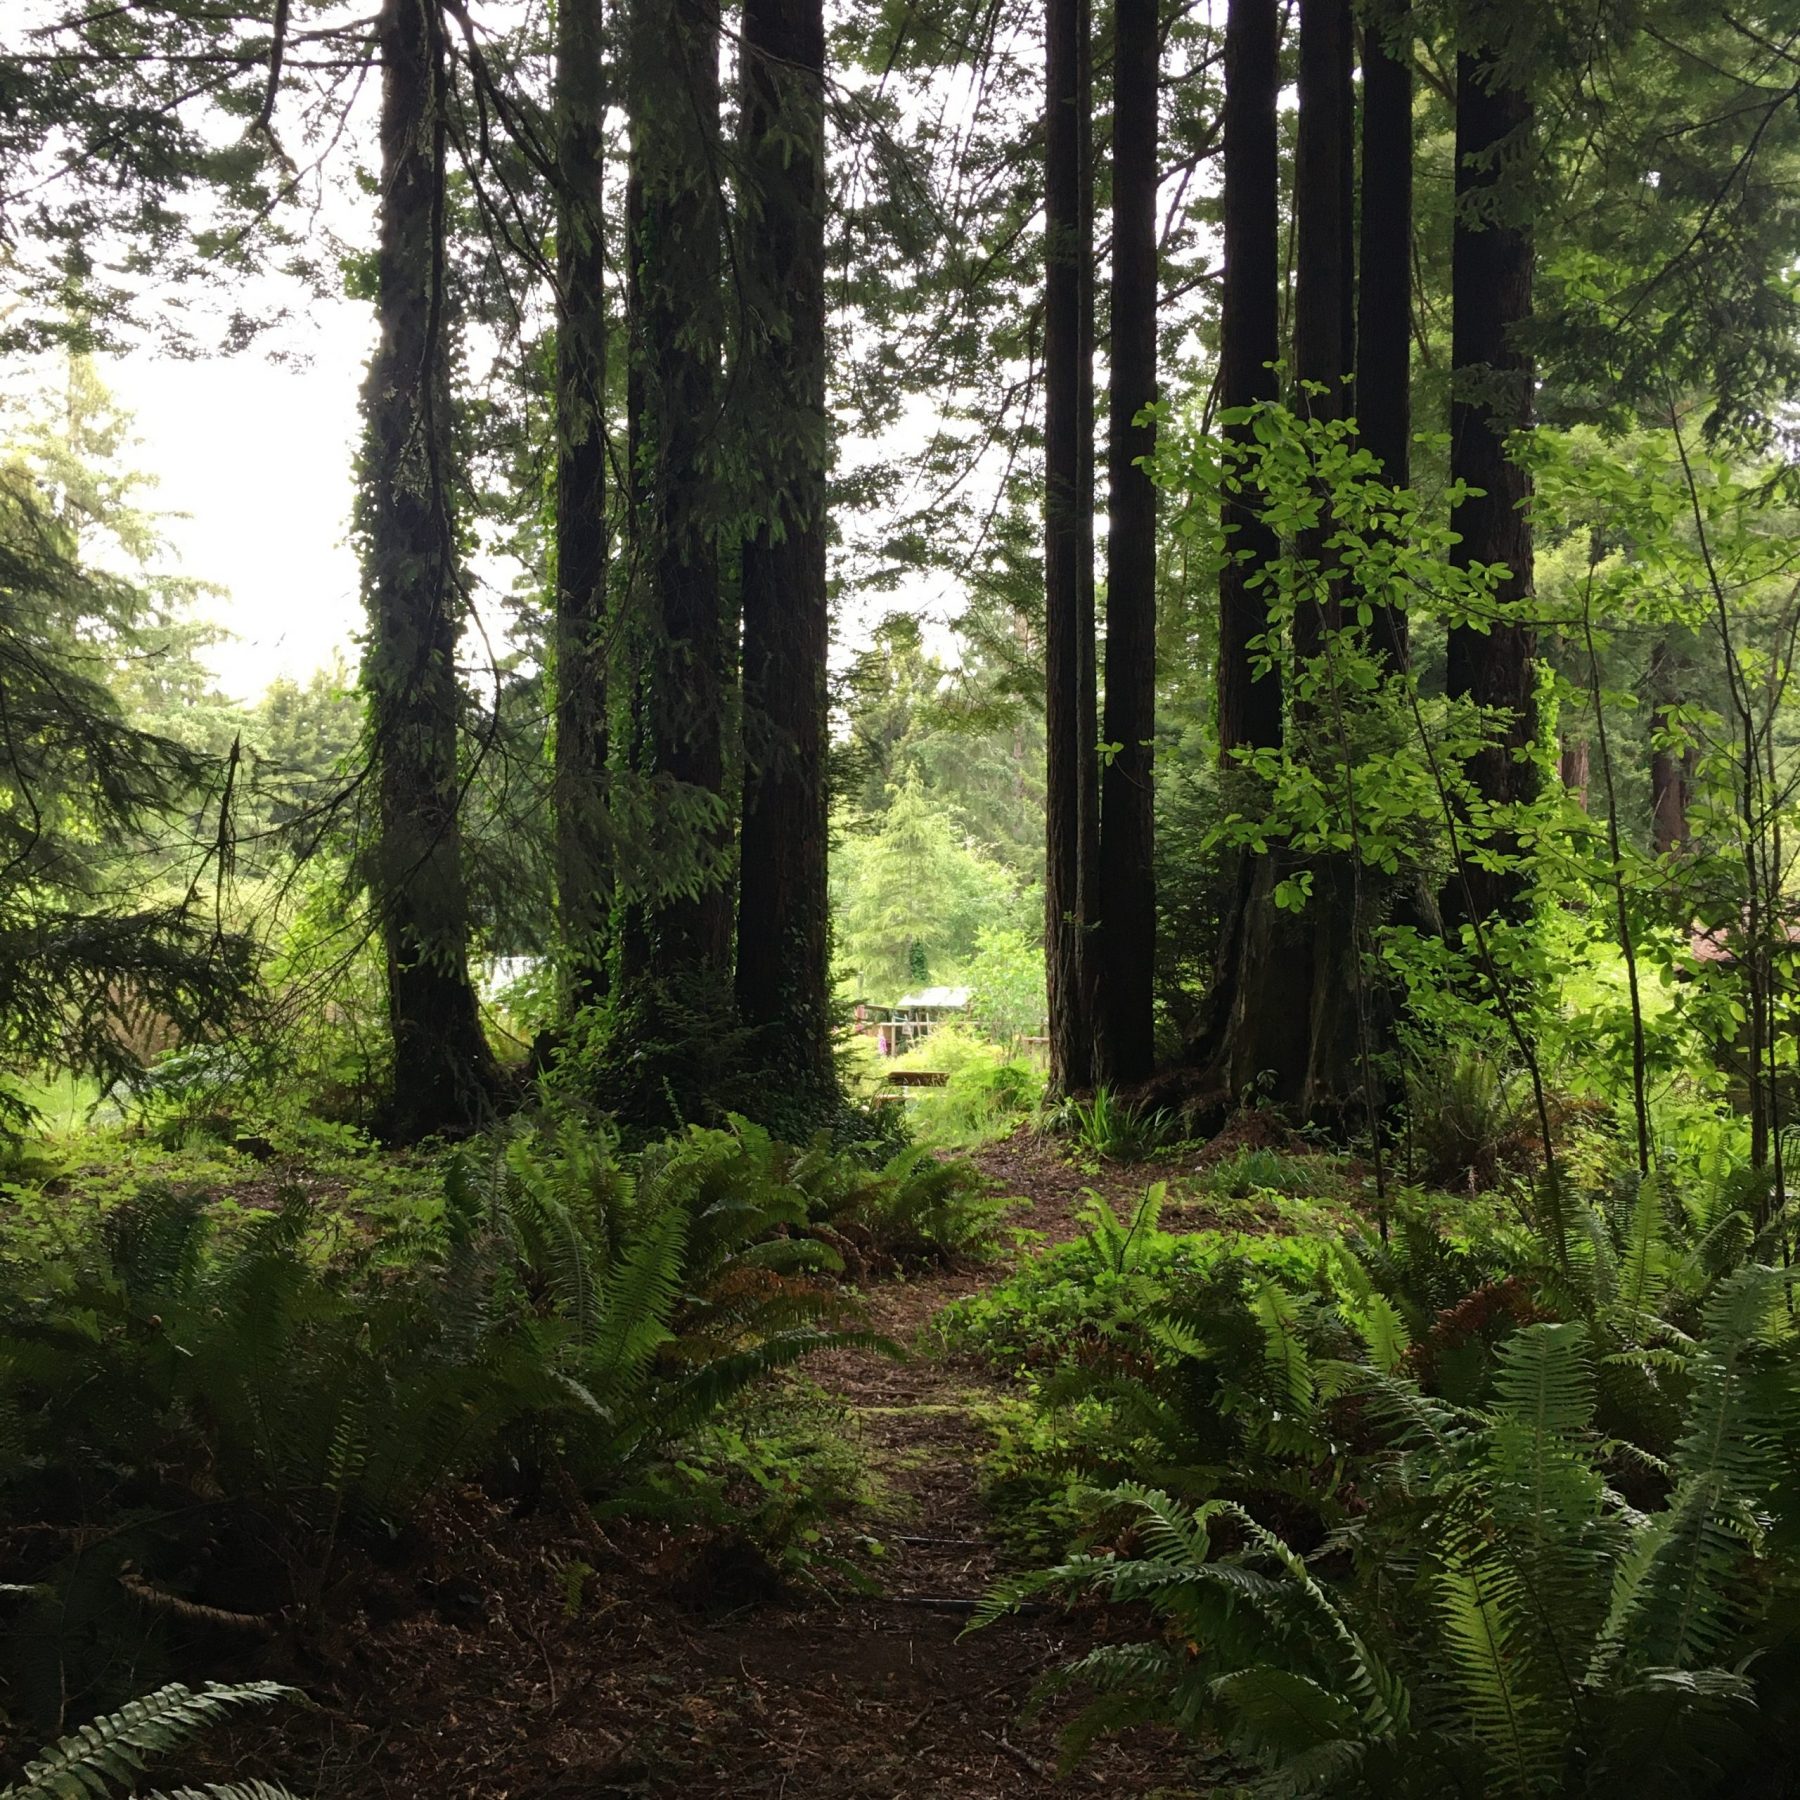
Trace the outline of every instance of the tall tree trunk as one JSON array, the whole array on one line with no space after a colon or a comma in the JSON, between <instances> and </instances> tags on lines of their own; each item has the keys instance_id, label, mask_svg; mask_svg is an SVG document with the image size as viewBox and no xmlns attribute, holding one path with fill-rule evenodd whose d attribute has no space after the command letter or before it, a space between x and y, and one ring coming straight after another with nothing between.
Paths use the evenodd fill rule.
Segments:
<instances>
[{"instance_id":1,"label":"tall tree trunk","mask_svg":"<svg viewBox=\"0 0 1800 1800\"><path fill-rule=\"evenodd\" d=\"M1280 360L1279 181L1276 114L1279 85L1279 11L1275 0L1229 0L1225 41L1223 265L1219 399L1227 413L1278 396L1273 366ZM1221 574L1217 720L1221 754L1228 759L1235 749L1274 747L1282 741L1282 686L1275 669L1257 678L1250 643L1268 631L1266 601L1251 581L1278 553L1274 534L1260 521L1258 494L1228 490L1221 505L1231 560ZM1252 441L1245 425L1228 423L1226 436L1242 444Z\"/></svg>"},{"instance_id":2,"label":"tall tree trunk","mask_svg":"<svg viewBox=\"0 0 1800 1800\"><path fill-rule=\"evenodd\" d=\"M826 398L824 31L822 0L746 0L743 16L744 223L741 239L742 276L756 324L746 382L760 401L755 414L768 444L761 523L742 548L745 788L741 831L736 989L740 1015L749 1026L768 1028L775 1059L804 1096L827 1102L836 1092L830 1029L825 754L828 646L826 474L831 447Z\"/></svg>"},{"instance_id":3,"label":"tall tree trunk","mask_svg":"<svg viewBox=\"0 0 1800 1800\"><path fill-rule=\"evenodd\" d=\"M1217 1106L1229 1106L1252 1088L1299 1116L1340 1119L1362 1087L1358 999L1366 931L1362 873L1350 855L1309 855L1284 845L1239 857L1215 977L1193 1051L1202 1065L1202 1092ZM1348 0L1300 0L1300 111L1295 184L1298 246L1295 305L1296 406L1322 420L1342 416L1354 310L1353 234L1346 213L1346 163L1355 143L1345 109L1351 95L1352 22ZM1296 743L1316 758L1328 793L1336 801L1343 753L1333 722L1336 710L1316 703L1295 709ZM1295 617L1295 657L1322 655L1337 608L1328 584L1321 582L1318 598ZM1303 875L1311 882L1311 898L1299 914L1276 905L1278 885ZM1326 566L1328 526L1305 534L1297 548L1300 556Z\"/></svg>"},{"instance_id":4,"label":"tall tree trunk","mask_svg":"<svg viewBox=\"0 0 1800 1800\"><path fill-rule=\"evenodd\" d=\"M1461 536L1451 555L1456 566L1501 565L1509 572L1495 593L1502 605L1528 601L1534 591L1529 474L1505 451L1508 437L1530 425L1533 371L1515 336L1532 312L1533 242L1518 189L1517 154L1533 126L1529 94L1496 76L1494 37L1482 33L1502 11L1488 0L1463 0L1464 49L1459 55L1456 118L1456 193L1452 277L1453 304L1451 474L1474 490L1453 509L1452 526ZM1492 710L1499 724L1496 740L1472 759L1468 773L1480 800L1497 808L1528 800L1535 791L1535 765L1518 755L1536 737L1536 630L1526 622L1498 622L1487 633L1459 626L1448 633L1447 692ZM1445 893L1445 914L1454 921L1519 910L1526 885L1518 870L1488 870L1470 862ZM1495 841L1504 852L1514 847L1503 827Z\"/></svg>"},{"instance_id":5,"label":"tall tree trunk","mask_svg":"<svg viewBox=\"0 0 1800 1800\"><path fill-rule=\"evenodd\" d=\"M649 767L666 788L658 803L666 828L679 816L698 823L667 843L661 875L691 864L690 890L649 908L649 958L653 977L729 981L733 902L726 870L733 809L726 805L727 638L718 549L721 510L715 452L722 435L723 218L719 75L719 14L716 0L634 0L632 62L638 87L632 126L643 211L637 251L645 389L642 456L648 463L641 557L650 585L645 700Z\"/></svg>"},{"instance_id":6,"label":"tall tree trunk","mask_svg":"<svg viewBox=\"0 0 1800 1800\"><path fill-rule=\"evenodd\" d=\"M644 333L644 300L640 268L645 242L644 187L638 160L644 128L633 117L625 189L626 437L624 470L625 578L619 585L627 626L620 634L625 667L620 674L626 691L616 713L624 734L621 760L636 787L650 772L644 685L650 633L645 623L651 611L646 570L654 541L649 512L651 489L643 464L648 434L648 353ZM618 986L627 993L639 989L650 968L649 908L640 894L628 893L618 906ZM641 86L635 79L628 84L629 100L635 109L641 98Z\"/></svg>"},{"instance_id":7,"label":"tall tree trunk","mask_svg":"<svg viewBox=\"0 0 1800 1800\"><path fill-rule=\"evenodd\" d=\"M1092 549L1092 242L1089 12L1086 0L1049 0L1046 13L1046 326L1045 339L1046 573L1046 944L1052 1087L1059 1093L1082 1089L1092 1081L1094 1009L1089 926L1097 895L1098 791Z\"/></svg>"},{"instance_id":8,"label":"tall tree trunk","mask_svg":"<svg viewBox=\"0 0 1800 1800\"><path fill-rule=\"evenodd\" d=\"M378 342L363 395L367 427L366 482L362 506L370 632L364 672L377 783L379 836L372 863L373 888L383 930L395 1067L386 1130L401 1140L478 1125L498 1085L467 967L468 911L461 856L458 730L463 698L454 662L461 612L454 513L445 228L446 63L442 16L435 0L385 0L377 25L383 73L380 124L382 179L377 282Z\"/></svg>"},{"instance_id":9,"label":"tall tree trunk","mask_svg":"<svg viewBox=\"0 0 1800 1800\"><path fill-rule=\"evenodd\" d=\"M1354 51L1350 0L1299 0L1299 115L1295 167L1297 249L1294 310L1295 409L1316 421L1332 421L1343 417L1351 348L1346 322L1353 319L1354 274L1346 255L1353 241L1346 205L1351 120L1345 116ZM1294 622L1296 660L1321 654L1324 630L1336 628L1338 608L1322 587L1313 600L1297 606ZM1302 536L1300 557L1323 568L1328 561L1329 520Z\"/></svg>"},{"instance_id":10,"label":"tall tree trunk","mask_svg":"<svg viewBox=\"0 0 1800 1800\"><path fill-rule=\"evenodd\" d=\"M1153 739L1155 724L1156 632L1156 492L1143 461L1155 451L1154 427L1135 420L1156 399L1158 277L1157 254L1159 17L1157 0L1115 0L1112 287L1110 316L1109 475L1104 736L1113 749L1101 775L1100 999L1102 1079L1131 1084L1149 1077L1154 1061L1153 1007L1155 936Z\"/></svg>"},{"instance_id":11,"label":"tall tree trunk","mask_svg":"<svg viewBox=\"0 0 1800 1800\"><path fill-rule=\"evenodd\" d=\"M603 0L563 0L556 12L557 289L558 311L556 378L557 469L555 547L553 788L558 911L567 969L566 1000L572 1009L591 1004L607 992L611 888L607 811L608 518L607 503L605 250L602 205L604 163Z\"/></svg>"},{"instance_id":12,"label":"tall tree trunk","mask_svg":"<svg viewBox=\"0 0 1800 1800\"><path fill-rule=\"evenodd\" d=\"M1583 733L1579 735L1564 735L1560 746L1559 763L1559 778L1564 788L1573 796L1584 812L1588 809L1591 772L1591 751L1589 738Z\"/></svg>"},{"instance_id":13,"label":"tall tree trunk","mask_svg":"<svg viewBox=\"0 0 1800 1800\"><path fill-rule=\"evenodd\" d=\"M1681 753L1653 743L1650 767L1652 846L1657 855L1667 854L1688 841L1687 811L1693 770L1693 752ZM1650 724L1653 735L1667 732L1673 711L1681 704L1681 658L1672 643L1664 637L1655 644L1646 678L1646 697L1650 704Z\"/></svg>"},{"instance_id":14,"label":"tall tree trunk","mask_svg":"<svg viewBox=\"0 0 1800 1800\"><path fill-rule=\"evenodd\" d=\"M1383 481L1395 489L1410 486L1411 411L1410 394L1413 173L1412 77L1410 59L1411 20L1409 0L1383 5L1378 1L1366 13L1363 56L1362 177L1355 369L1355 405L1360 444L1378 460ZM1408 623L1403 605L1377 604L1369 637L1374 650L1394 669L1405 667L1408 655Z\"/></svg>"}]
</instances>

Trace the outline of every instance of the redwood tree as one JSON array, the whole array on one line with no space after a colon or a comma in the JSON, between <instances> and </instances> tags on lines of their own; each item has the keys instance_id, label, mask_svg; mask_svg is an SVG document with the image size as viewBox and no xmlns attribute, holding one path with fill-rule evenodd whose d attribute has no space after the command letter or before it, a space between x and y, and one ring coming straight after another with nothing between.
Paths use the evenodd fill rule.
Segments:
<instances>
[{"instance_id":1,"label":"redwood tree","mask_svg":"<svg viewBox=\"0 0 1800 1800\"><path fill-rule=\"evenodd\" d=\"M1356 291L1355 410L1360 444L1377 459L1384 482L1396 488L1410 486L1413 175L1413 88L1410 55L1411 14L1408 0L1368 8L1363 37L1362 194ZM1372 646L1394 667L1404 666L1408 651L1407 617L1403 606L1377 606L1371 629Z\"/></svg>"},{"instance_id":2,"label":"redwood tree","mask_svg":"<svg viewBox=\"0 0 1800 1800\"><path fill-rule=\"evenodd\" d=\"M1517 335L1532 309L1533 243L1519 179L1534 121L1530 96L1505 56L1504 9L1487 0L1463 0L1462 45L1457 64L1455 218L1453 231L1451 474L1472 489L1452 511L1457 566L1500 565L1507 571L1494 596L1503 606L1528 602L1534 592L1529 473L1507 453L1507 439L1532 422L1532 368ZM1479 800L1495 808L1526 800L1535 792L1535 764L1521 753L1536 736L1535 631L1529 621L1498 619L1487 632L1456 626L1448 635L1447 692L1487 708L1497 724L1493 741L1472 759L1467 773ZM1445 894L1445 914L1458 921L1518 909L1524 882L1518 871L1485 869L1468 860ZM1503 829L1496 839L1503 850L1510 843Z\"/></svg>"},{"instance_id":3,"label":"redwood tree","mask_svg":"<svg viewBox=\"0 0 1800 1800\"><path fill-rule=\"evenodd\" d=\"M1296 262L1294 294L1294 409L1320 421L1336 420L1344 413L1351 349L1347 323L1353 318L1352 238L1350 225L1353 191L1350 72L1353 58L1353 28L1349 0L1299 0L1299 115L1295 162ZM1300 605L1293 619L1296 657L1318 655L1324 629L1336 625L1336 608L1321 599ZM1299 546L1300 556L1323 565L1331 526L1326 522L1305 535Z\"/></svg>"},{"instance_id":4,"label":"redwood tree","mask_svg":"<svg viewBox=\"0 0 1800 1800\"><path fill-rule=\"evenodd\" d=\"M718 452L723 436L723 146L720 139L719 16L716 0L633 0L631 46L633 160L641 207L633 239L641 386L638 462L644 495L634 511L637 611L643 639L643 766L659 786L656 809L663 840L650 871L663 885L645 911L647 973L661 983L693 977L708 991L729 980L733 899L725 870L732 811L724 800L728 646L718 547L721 516Z\"/></svg>"},{"instance_id":5,"label":"redwood tree","mask_svg":"<svg viewBox=\"0 0 1800 1800\"><path fill-rule=\"evenodd\" d=\"M1087 0L1048 0L1046 11L1045 593L1046 667L1046 945L1052 1088L1060 1093L1085 1088L1092 1080L1094 1013L1089 927L1097 897L1098 793L1092 549L1092 247L1089 13Z\"/></svg>"},{"instance_id":6,"label":"redwood tree","mask_svg":"<svg viewBox=\"0 0 1800 1800\"><path fill-rule=\"evenodd\" d=\"M743 193L740 271L751 320L743 381L754 405L760 451L759 521L741 551L745 774L741 830L736 995L744 1023L768 1030L767 1054L809 1098L828 1099L835 1091L830 1026L825 760L828 650L826 474L831 446L826 390L824 75L825 39L822 0L745 0L742 57Z\"/></svg>"},{"instance_id":7,"label":"redwood tree","mask_svg":"<svg viewBox=\"0 0 1800 1800\"><path fill-rule=\"evenodd\" d=\"M1279 177L1277 139L1280 27L1277 0L1230 0L1226 19L1223 139L1223 275L1221 297L1220 406L1229 411L1276 398L1278 389L1273 367L1280 359ZM1274 669L1257 678L1249 644L1268 630L1265 600L1250 582L1278 553L1274 535L1260 520L1256 494L1227 492L1222 505L1230 561L1221 575L1217 724L1222 756L1241 748L1278 746L1282 738L1282 686ZM1239 442L1249 442L1244 426L1229 424L1226 435Z\"/></svg>"},{"instance_id":8,"label":"redwood tree","mask_svg":"<svg viewBox=\"0 0 1800 1800\"><path fill-rule=\"evenodd\" d=\"M1154 452L1154 426L1137 418L1157 397L1158 0L1115 0L1114 102L1108 466L1109 476L1104 737L1112 748L1101 775L1100 928L1098 932L1101 1077L1114 1083L1138 1083L1150 1074L1154 1058L1153 1009L1155 924L1153 748L1156 664L1156 492L1143 461Z\"/></svg>"},{"instance_id":9,"label":"redwood tree","mask_svg":"<svg viewBox=\"0 0 1800 1800\"><path fill-rule=\"evenodd\" d=\"M1239 852L1222 925L1215 975L1191 1052L1201 1066L1201 1095L1215 1110L1230 1106L1253 1086L1301 1116L1340 1113L1360 1087L1357 995L1365 919L1358 871L1347 855L1307 856L1284 844L1261 853ZM1297 241L1295 375L1318 391L1302 390L1295 404L1328 419L1340 411L1349 355L1346 321L1354 317L1344 158L1352 139L1345 111L1352 94L1345 73L1352 47L1348 0L1300 0L1300 113L1296 179ZM1293 720L1295 751L1334 759L1338 748L1310 707ZM1295 653L1315 656L1324 645L1330 605L1311 605L1295 621ZM1261 163L1252 164L1250 195L1263 214L1260 230L1272 236L1276 196ZM1310 899L1301 913L1276 904L1278 884L1302 877L1310 883ZM1298 553L1322 562L1327 556L1324 530L1306 534ZM1267 305L1269 296L1236 294L1227 265L1227 304ZM1227 162L1226 217L1250 201L1231 192L1232 164ZM1243 596L1222 587L1222 636L1227 606ZM1334 769L1321 766L1321 778L1331 785Z\"/></svg>"},{"instance_id":10,"label":"redwood tree","mask_svg":"<svg viewBox=\"0 0 1800 1800\"><path fill-rule=\"evenodd\" d=\"M454 454L449 373L452 318L447 295L445 242L446 54L443 17L436 0L384 0L377 27L382 73L380 118L381 188L376 294L379 337L363 394L367 431L360 521L370 630L364 665L378 816L370 873L384 944L395 1071L385 1128L399 1140L470 1128L482 1121L498 1081L467 967L469 917L462 861L458 737L463 697L454 661L463 605L452 494Z\"/></svg>"},{"instance_id":11,"label":"redwood tree","mask_svg":"<svg viewBox=\"0 0 1800 1800\"><path fill-rule=\"evenodd\" d=\"M597 1000L607 989L611 875L606 826L608 612L605 253L602 202L604 163L603 0L563 0L556 11L557 299L554 669L555 717L553 781L558 912L568 971L568 999L575 1007Z\"/></svg>"}]
</instances>

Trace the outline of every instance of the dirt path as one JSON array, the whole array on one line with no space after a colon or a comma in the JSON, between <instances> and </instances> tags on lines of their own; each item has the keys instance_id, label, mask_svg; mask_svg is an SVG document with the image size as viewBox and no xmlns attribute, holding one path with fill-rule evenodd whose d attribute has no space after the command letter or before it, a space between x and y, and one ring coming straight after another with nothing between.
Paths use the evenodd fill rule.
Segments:
<instances>
[{"instance_id":1,"label":"dirt path","mask_svg":"<svg viewBox=\"0 0 1800 1800\"><path fill-rule=\"evenodd\" d=\"M693 1575L643 1552L650 1567L595 1575L596 1597L571 1608L566 1574L581 1549L528 1528L500 1545L472 1518L465 1571L439 1570L434 1610L392 1623L344 1653L367 1664L368 1683L315 1721L315 1792L510 1800L607 1800L627 1796L735 1796L750 1800L865 1800L1069 1794L1188 1796L1179 1748L1159 1733L1101 1746L1066 1781L1056 1778L1056 1721L1024 1716L1041 1676L1090 1647L1092 1622L1046 1611L962 1637L969 1613L1005 1567L977 1486L999 1388L981 1364L947 1352L925 1327L944 1306L1000 1279L1004 1266L982 1265L870 1290L871 1324L913 1350L906 1362L844 1351L808 1364L808 1377L845 1404L883 1495L866 1529L883 1544L881 1595L818 1594L711 1615L695 1608ZM983 1158L1008 1191L1033 1194L1019 1222L1055 1243L1074 1235L1082 1176L1024 1145ZM1153 1170L1105 1185L1134 1193Z\"/></svg>"}]
</instances>

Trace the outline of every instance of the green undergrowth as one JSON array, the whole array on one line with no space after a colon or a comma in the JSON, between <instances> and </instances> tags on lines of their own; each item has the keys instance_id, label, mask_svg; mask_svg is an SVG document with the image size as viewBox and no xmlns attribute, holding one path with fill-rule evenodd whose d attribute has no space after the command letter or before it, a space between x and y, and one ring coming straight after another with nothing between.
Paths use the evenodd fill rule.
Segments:
<instances>
[{"instance_id":1,"label":"green undergrowth","mask_svg":"<svg viewBox=\"0 0 1800 1800\"><path fill-rule=\"evenodd\" d=\"M497 1505L647 1515L740 1541L784 1581L868 1562L850 1521L868 1503L868 1475L837 1414L789 1372L814 1352L846 1344L898 1355L861 1325L857 1283L986 1251L1007 1208L972 1167L912 1147L895 1155L783 1143L746 1121L682 1132L628 1155L605 1121L561 1110L435 1157L382 1158L343 1140L316 1164L216 1147L171 1153L149 1136L112 1138L53 1178L12 1184L0 1202L0 1527L16 1545L0 1610L0 1707L38 1730L63 1717L70 1693L90 1713L168 1677L244 1673L244 1650L279 1622L305 1637L338 1609L369 1569L420 1553L440 1499L474 1486Z\"/></svg>"},{"instance_id":2,"label":"green undergrowth","mask_svg":"<svg viewBox=\"0 0 1800 1800\"><path fill-rule=\"evenodd\" d=\"M1023 1056L1012 1054L964 1027L948 1024L903 1055L877 1064L879 1079L891 1072L925 1071L946 1076L944 1086L909 1089L904 1104L908 1129L918 1140L945 1149L966 1151L1007 1137L1034 1116L1044 1095L1045 1075L1041 1067Z\"/></svg>"},{"instance_id":3,"label":"green undergrowth","mask_svg":"<svg viewBox=\"0 0 1800 1800\"><path fill-rule=\"evenodd\" d=\"M1083 1238L1031 1258L995 1289L950 1309L942 1329L1012 1378L1012 1405L984 1467L984 1489L1015 1552L1048 1565L997 1592L989 1613L1044 1595L1129 1604L1107 1642L1057 1678L1083 1696L1070 1754L1105 1730L1156 1720L1227 1753L1234 1779L1274 1793L1739 1793L1794 1724L1800 1590L1800 1358L1785 1250L1795 1226L1758 1177L1679 1186L1661 1175L1580 1193L1393 1197L1384 1229L1338 1203L1284 1200L1274 1211L1284 1230L1168 1231L1159 1188L1125 1211L1094 1200Z\"/></svg>"}]
</instances>

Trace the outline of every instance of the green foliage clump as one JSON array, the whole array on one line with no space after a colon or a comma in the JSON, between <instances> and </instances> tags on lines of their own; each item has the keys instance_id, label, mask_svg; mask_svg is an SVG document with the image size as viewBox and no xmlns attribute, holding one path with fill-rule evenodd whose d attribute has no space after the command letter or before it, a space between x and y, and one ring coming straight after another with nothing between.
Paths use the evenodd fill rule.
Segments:
<instances>
[{"instance_id":1,"label":"green foliage clump","mask_svg":"<svg viewBox=\"0 0 1800 1800\"><path fill-rule=\"evenodd\" d=\"M785 1144L748 1119L733 1116L724 1130L697 1127L646 1152L643 1165L660 1179L718 1204L776 1206L793 1232L811 1234L812 1254L833 1245L863 1271L932 1261L989 1247L1008 1204L989 1197L987 1180L968 1162L937 1157L925 1146L911 1146L875 1163L856 1150L835 1150L827 1133L818 1133L804 1147Z\"/></svg>"},{"instance_id":2,"label":"green foliage clump","mask_svg":"<svg viewBox=\"0 0 1800 1800\"><path fill-rule=\"evenodd\" d=\"M1793 1352L1781 1270L1749 1266L1721 1284L1681 1365L1688 1398L1656 1503L1633 1506L1612 1485L1617 1452L1597 1431L1597 1377L1581 1323L1524 1325L1500 1347L1490 1404L1470 1411L1438 1403L1412 1378L1359 1360L1316 1364L1293 1401L1360 1406L1372 1430L1364 1504L1324 1558L1306 1560L1250 1506L1222 1497L1192 1507L1149 1485L1124 1484L1106 1497L1132 1517L1130 1553L1080 1556L997 1595L992 1611L1045 1588L1084 1589L1147 1606L1169 1629L1164 1640L1096 1649L1067 1673L1101 1691L1075 1736L1151 1717L1217 1736L1281 1792L1315 1785L1342 1794L1725 1792L1759 1765L1765 1746L1754 1726L1759 1689L1757 1654L1783 1641L1794 1568L1773 1553L1787 1511L1780 1448L1800 1438L1800 1404L1778 1371Z\"/></svg>"},{"instance_id":3,"label":"green foliage clump","mask_svg":"<svg viewBox=\"0 0 1800 1800\"><path fill-rule=\"evenodd\" d=\"M903 1055L881 1066L886 1070L928 1070L946 1076L943 1086L910 1090L906 1103L906 1123L912 1134L920 1140L945 1149L964 1149L1009 1135L1034 1114L1042 1100L1046 1080L1039 1066L1010 1054L991 1039L954 1023L942 1025Z\"/></svg>"},{"instance_id":4,"label":"green foliage clump","mask_svg":"<svg viewBox=\"0 0 1800 1800\"><path fill-rule=\"evenodd\" d=\"M1076 1484L1085 1484L1086 1540L1075 1555L996 1594L992 1612L1046 1589L1147 1606L1159 1628L1149 1640L1107 1643L1063 1673L1093 1697L1069 1741L1150 1718L1214 1740L1279 1792L1727 1792L1767 1754L1793 1679L1794 1495L1788 1472L1800 1445L1790 1273L1765 1261L1782 1228L1757 1227L1767 1196L1734 1182L1681 1202L1656 1177L1568 1208L1563 1234L1401 1197L1384 1239L1311 1211L1300 1241L1162 1233L1155 1189L1131 1218L1096 1205L1086 1238L1028 1263L1001 1291L965 1305L951 1327L1018 1372L1047 1431L1018 1430L997 1464L995 1486L1048 1521L1068 1519Z\"/></svg>"},{"instance_id":5,"label":"green foliage clump","mask_svg":"<svg viewBox=\"0 0 1800 1800\"><path fill-rule=\"evenodd\" d=\"M1178 1137L1178 1120L1168 1108L1151 1109L1122 1102L1107 1085L1102 1084L1089 1096L1072 1096L1063 1102L1051 1119L1052 1128L1066 1132L1080 1152L1102 1161L1131 1162L1144 1160Z\"/></svg>"},{"instance_id":6,"label":"green foliage clump","mask_svg":"<svg viewBox=\"0 0 1800 1800\"><path fill-rule=\"evenodd\" d=\"M1298 1154L1266 1145L1247 1145L1207 1167L1199 1179L1203 1192L1229 1199L1247 1199L1259 1194L1274 1194L1293 1197L1334 1195L1341 1187L1343 1178L1338 1159L1324 1154Z\"/></svg>"},{"instance_id":7,"label":"green foliage clump","mask_svg":"<svg viewBox=\"0 0 1800 1800\"><path fill-rule=\"evenodd\" d=\"M100 1540L44 1534L4 1645L16 1681L52 1715L72 1670L101 1691L129 1676L133 1634L97 1626L148 1584L174 1620L322 1604L345 1560L405 1536L435 1493L466 1478L528 1492L549 1474L589 1495L614 1491L755 1381L824 1346L868 1339L839 1329L846 1306L818 1276L838 1265L798 1186L719 1179L705 1144L690 1140L630 1168L606 1136L569 1119L450 1160L435 1201L385 1226L354 1225L296 1189L268 1209L220 1208L196 1191L156 1185L62 1233L14 1238L0 1274L0 1505L8 1516L108 1522ZM914 1200L908 1223L939 1218L938 1196Z\"/></svg>"},{"instance_id":8,"label":"green foliage clump","mask_svg":"<svg viewBox=\"0 0 1800 1800\"><path fill-rule=\"evenodd\" d=\"M32 1759L0 1800L84 1800L111 1792L114 1786L134 1791L147 1757L166 1755L184 1746L200 1731L224 1719L233 1707L270 1704L294 1696L296 1691L272 1682L257 1681L223 1685L210 1683L198 1691L173 1682L77 1729ZM150 1794L147 1800L297 1800L287 1789L258 1779Z\"/></svg>"},{"instance_id":9,"label":"green foliage clump","mask_svg":"<svg viewBox=\"0 0 1800 1800\"><path fill-rule=\"evenodd\" d=\"M922 981L945 982L977 960L985 943L990 966L1000 954L994 933L1012 930L1030 906L1009 870L966 839L952 816L911 779L903 784L871 833L846 835L834 851L831 867L836 964L841 984L849 983L863 996L888 1005Z\"/></svg>"}]
</instances>

